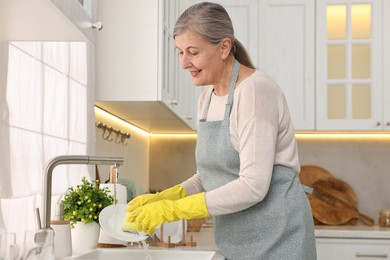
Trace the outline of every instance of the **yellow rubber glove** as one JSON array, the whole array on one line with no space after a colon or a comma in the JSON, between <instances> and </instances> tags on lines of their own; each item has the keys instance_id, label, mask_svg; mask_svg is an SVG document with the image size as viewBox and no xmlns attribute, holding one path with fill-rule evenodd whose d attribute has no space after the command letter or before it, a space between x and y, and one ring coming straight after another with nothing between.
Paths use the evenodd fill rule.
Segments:
<instances>
[{"instance_id":1,"label":"yellow rubber glove","mask_svg":"<svg viewBox=\"0 0 390 260\"><path fill-rule=\"evenodd\" d=\"M155 194L146 194L140 195L135 198L128 203L129 207L127 208L127 212L132 211L141 206L154 202L161 200L175 200L183 198L187 196L187 193L183 186L179 185L175 186L162 191Z\"/></svg>"},{"instance_id":2,"label":"yellow rubber glove","mask_svg":"<svg viewBox=\"0 0 390 260\"><path fill-rule=\"evenodd\" d=\"M160 200L137 208L133 211L126 215L124 227L126 226L126 222L135 222L136 229L141 232L145 232L149 234L153 234L156 227L166 222L170 222L182 219L208 218L209 215L205 201L204 192L203 192L177 200Z\"/></svg>"}]
</instances>

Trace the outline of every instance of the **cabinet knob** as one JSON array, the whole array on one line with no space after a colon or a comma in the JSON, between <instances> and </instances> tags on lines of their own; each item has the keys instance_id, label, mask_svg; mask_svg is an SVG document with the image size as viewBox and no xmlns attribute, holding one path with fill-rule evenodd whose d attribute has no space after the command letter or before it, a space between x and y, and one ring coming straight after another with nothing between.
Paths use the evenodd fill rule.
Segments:
<instances>
[{"instance_id":1,"label":"cabinet knob","mask_svg":"<svg viewBox=\"0 0 390 260\"><path fill-rule=\"evenodd\" d=\"M381 126L381 122L378 121L376 124L377 126Z\"/></svg>"},{"instance_id":2,"label":"cabinet knob","mask_svg":"<svg viewBox=\"0 0 390 260\"><path fill-rule=\"evenodd\" d=\"M192 120L192 116L186 116L187 121L188 120Z\"/></svg>"},{"instance_id":3,"label":"cabinet knob","mask_svg":"<svg viewBox=\"0 0 390 260\"><path fill-rule=\"evenodd\" d=\"M176 100L171 100L168 102L172 105L178 105L178 101Z\"/></svg>"},{"instance_id":4,"label":"cabinet knob","mask_svg":"<svg viewBox=\"0 0 390 260\"><path fill-rule=\"evenodd\" d=\"M386 126L390 126L390 121L387 121L386 124Z\"/></svg>"},{"instance_id":5,"label":"cabinet knob","mask_svg":"<svg viewBox=\"0 0 390 260\"><path fill-rule=\"evenodd\" d=\"M103 25L101 21L97 21L97 22L91 24L91 28L95 29L99 31L103 29Z\"/></svg>"}]
</instances>

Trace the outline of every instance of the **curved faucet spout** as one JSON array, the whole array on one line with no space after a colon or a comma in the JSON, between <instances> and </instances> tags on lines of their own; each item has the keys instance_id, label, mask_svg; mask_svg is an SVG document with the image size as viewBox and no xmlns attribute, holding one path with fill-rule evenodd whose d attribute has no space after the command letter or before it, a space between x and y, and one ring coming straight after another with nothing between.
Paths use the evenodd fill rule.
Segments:
<instances>
[{"instance_id":1,"label":"curved faucet spout","mask_svg":"<svg viewBox=\"0 0 390 260\"><path fill-rule=\"evenodd\" d=\"M59 165L64 164L76 164L99 165L113 165L116 167L123 164L124 159L120 157L101 157L97 156L75 155L66 155L62 156L58 156L53 158L46 164L43 179L43 185L42 208L42 214L43 224L42 228L50 228L51 214L51 205L52 183L52 176L54 168Z\"/></svg>"}]
</instances>

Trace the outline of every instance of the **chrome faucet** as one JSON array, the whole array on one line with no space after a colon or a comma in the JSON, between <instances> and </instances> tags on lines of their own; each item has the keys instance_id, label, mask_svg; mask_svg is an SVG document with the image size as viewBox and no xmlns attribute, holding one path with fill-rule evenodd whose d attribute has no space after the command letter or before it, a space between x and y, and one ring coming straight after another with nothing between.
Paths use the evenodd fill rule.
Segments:
<instances>
[{"instance_id":1,"label":"chrome faucet","mask_svg":"<svg viewBox=\"0 0 390 260\"><path fill-rule=\"evenodd\" d=\"M108 165L112 164L114 167L118 167L123 164L124 160L120 157L101 157L81 155L66 155L52 158L46 165L45 169L45 173L43 179L43 183L42 214L43 224L42 229L50 228L51 214L51 205L52 183L52 176L54 168L59 165L64 164L76 164L99 165Z\"/></svg>"}]
</instances>

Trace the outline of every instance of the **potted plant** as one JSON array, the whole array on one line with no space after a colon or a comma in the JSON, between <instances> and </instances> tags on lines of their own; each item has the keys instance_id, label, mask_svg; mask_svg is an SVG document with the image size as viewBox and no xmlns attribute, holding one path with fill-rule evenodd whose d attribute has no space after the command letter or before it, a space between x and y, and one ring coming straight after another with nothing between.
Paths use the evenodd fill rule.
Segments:
<instances>
[{"instance_id":1,"label":"potted plant","mask_svg":"<svg viewBox=\"0 0 390 260\"><path fill-rule=\"evenodd\" d=\"M116 200L113 196L109 194L109 188L99 188L99 181L89 181L83 176L82 183L74 187L70 187L61 202L64 206L64 213L63 211L64 218L70 222L72 238L72 247L74 253L80 253L84 251L96 248L96 247L100 232L99 217L100 212L106 207L113 204Z\"/></svg>"}]
</instances>

